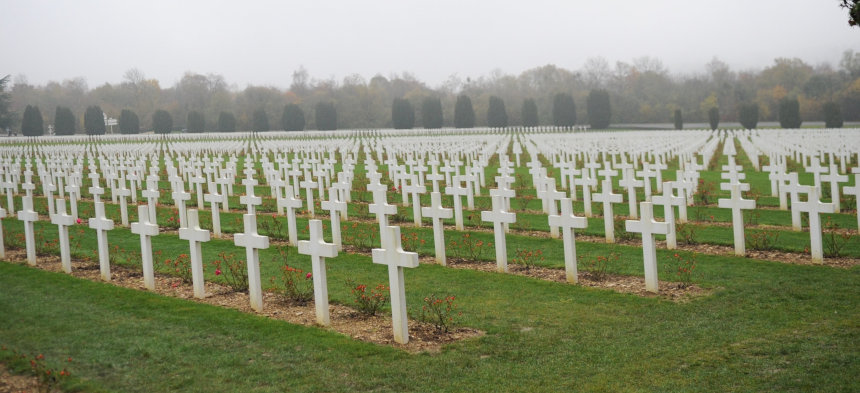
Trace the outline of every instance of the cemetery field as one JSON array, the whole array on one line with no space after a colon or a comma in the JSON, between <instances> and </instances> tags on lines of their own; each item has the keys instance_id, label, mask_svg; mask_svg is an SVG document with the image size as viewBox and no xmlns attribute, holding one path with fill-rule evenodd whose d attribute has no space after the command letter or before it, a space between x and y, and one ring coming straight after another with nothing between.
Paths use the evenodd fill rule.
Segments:
<instances>
[{"instance_id":1,"label":"cemetery field","mask_svg":"<svg viewBox=\"0 0 860 393\"><path fill-rule=\"evenodd\" d=\"M167 140L127 137L95 144L72 138L59 144L22 143L0 146L0 231L0 368L28 376L36 364L58 375L62 391L146 392L161 391L392 391L797 392L844 392L860 390L860 239L856 206L859 137L844 131L735 131L570 133L481 131L473 134L333 133L315 140L289 134L226 136L207 134ZM377 288L388 299L374 317L361 316L355 290ZM434 296L454 308L443 315L451 331L438 330L422 310ZM284 297L291 284L307 292L304 301ZM155 287L147 290L147 261L150 254ZM601 198L618 198L607 218ZM654 271L649 271L649 239L654 238ZM405 300L405 318L398 318L398 296ZM427 209L422 218L414 218L414 203ZM399 337L398 322L408 320L408 331ZM663 231L674 227L675 240ZM822 133L811 140L803 132Z\"/></svg>"}]
</instances>

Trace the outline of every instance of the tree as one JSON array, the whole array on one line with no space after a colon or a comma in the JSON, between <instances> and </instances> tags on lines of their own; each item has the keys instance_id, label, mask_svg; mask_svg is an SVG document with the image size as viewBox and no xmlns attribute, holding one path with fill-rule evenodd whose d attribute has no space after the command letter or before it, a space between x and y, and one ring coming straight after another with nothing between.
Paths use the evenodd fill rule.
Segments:
<instances>
[{"instance_id":1,"label":"tree","mask_svg":"<svg viewBox=\"0 0 860 393\"><path fill-rule=\"evenodd\" d=\"M23 115L21 129L23 136L40 136L44 134L43 118L38 107L36 106L27 105Z\"/></svg>"},{"instance_id":2,"label":"tree","mask_svg":"<svg viewBox=\"0 0 860 393\"><path fill-rule=\"evenodd\" d=\"M475 124L475 115L470 98L464 94L458 96L455 104L454 121L454 126L457 128L473 128Z\"/></svg>"},{"instance_id":3,"label":"tree","mask_svg":"<svg viewBox=\"0 0 860 393\"><path fill-rule=\"evenodd\" d=\"M489 127L508 127L508 116L506 112L504 101L499 96L491 96L489 99L489 105L487 113L487 123Z\"/></svg>"},{"instance_id":4,"label":"tree","mask_svg":"<svg viewBox=\"0 0 860 393\"><path fill-rule=\"evenodd\" d=\"M554 96L552 114L554 125L560 127L570 127L576 125L576 109L573 97L571 95L564 93L559 93Z\"/></svg>"},{"instance_id":5,"label":"tree","mask_svg":"<svg viewBox=\"0 0 860 393\"><path fill-rule=\"evenodd\" d=\"M720 117L719 108L717 107L711 107L708 111L708 118L710 126L712 130L716 130L719 124Z\"/></svg>"},{"instance_id":6,"label":"tree","mask_svg":"<svg viewBox=\"0 0 860 393\"><path fill-rule=\"evenodd\" d=\"M140 131L140 122L138 117L136 113L129 109L123 109L118 120L118 124L121 134L138 134Z\"/></svg>"},{"instance_id":7,"label":"tree","mask_svg":"<svg viewBox=\"0 0 860 393\"><path fill-rule=\"evenodd\" d=\"M70 109L65 107L57 106L55 113L54 124L54 131L55 135L73 135L76 131L76 120L74 115Z\"/></svg>"},{"instance_id":8,"label":"tree","mask_svg":"<svg viewBox=\"0 0 860 393\"><path fill-rule=\"evenodd\" d=\"M414 127L415 119L415 114L414 109L409 100L402 98L395 98L392 103L392 124L394 129L410 129Z\"/></svg>"},{"instance_id":9,"label":"tree","mask_svg":"<svg viewBox=\"0 0 860 393\"><path fill-rule=\"evenodd\" d=\"M152 122L153 128L156 133L163 134L167 134L171 132L173 128L173 121L171 115L167 111L163 110L158 110L153 113Z\"/></svg>"},{"instance_id":10,"label":"tree","mask_svg":"<svg viewBox=\"0 0 860 393\"><path fill-rule=\"evenodd\" d=\"M104 114L102 110L99 106L90 106L86 108L84 116L84 126L85 130L88 135L104 135L106 132L106 127L104 119Z\"/></svg>"},{"instance_id":11,"label":"tree","mask_svg":"<svg viewBox=\"0 0 860 393\"><path fill-rule=\"evenodd\" d=\"M13 114L10 109L11 95L6 91L8 83L10 79L10 75L0 78L0 131L5 132L5 129L12 126L12 116Z\"/></svg>"},{"instance_id":12,"label":"tree","mask_svg":"<svg viewBox=\"0 0 860 393\"><path fill-rule=\"evenodd\" d=\"M847 9L849 14L849 21L848 19L849 26L855 26L860 24L860 0L841 0L840 7Z\"/></svg>"},{"instance_id":13,"label":"tree","mask_svg":"<svg viewBox=\"0 0 860 393\"><path fill-rule=\"evenodd\" d=\"M843 128L843 120L841 111L840 107L837 103L833 102L828 102L823 105L822 111L825 122L825 128Z\"/></svg>"},{"instance_id":14,"label":"tree","mask_svg":"<svg viewBox=\"0 0 860 393\"><path fill-rule=\"evenodd\" d=\"M205 118L203 114L197 111L190 111L187 116L187 120L186 125L187 131L191 133L200 133L204 132L205 128Z\"/></svg>"},{"instance_id":15,"label":"tree","mask_svg":"<svg viewBox=\"0 0 860 393\"><path fill-rule=\"evenodd\" d=\"M236 132L236 120L234 115L230 112L222 111L219 115L217 128L219 132Z\"/></svg>"},{"instance_id":16,"label":"tree","mask_svg":"<svg viewBox=\"0 0 860 393\"><path fill-rule=\"evenodd\" d=\"M256 132L269 131L270 129L268 118L265 109L259 108L253 112L252 119L252 131Z\"/></svg>"},{"instance_id":17,"label":"tree","mask_svg":"<svg viewBox=\"0 0 860 393\"><path fill-rule=\"evenodd\" d=\"M683 128L683 119L682 112L679 108L674 111L673 118L674 126L676 130L682 130Z\"/></svg>"},{"instance_id":18,"label":"tree","mask_svg":"<svg viewBox=\"0 0 860 393\"><path fill-rule=\"evenodd\" d=\"M798 99L795 97L784 97L779 104L779 120L781 128L789 128L793 129L800 128L802 121L800 115L800 111Z\"/></svg>"},{"instance_id":19,"label":"tree","mask_svg":"<svg viewBox=\"0 0 860 393\"><path fill-rule=\"evenodd\" d=\"M443 124L443 114L441 101L439 97L426 97L423 101L421 115L423 127L427 129L431 129L442 128Z\"/></svg>"},{"instance_id":20,"label":"tree","mask_svg":"<svg viewBox=\"0 0 860 393\"><path fill-rule=\"evenodd\" d=\"M759 109L758 104L754 103L745 103L741 104L738 110L738 116L740 124L746 129L755 129L757 125L759 118Z\"/></svg>"},{"instance_id":21,"label":"tree","mask_svg":"<svg viewBox=\"0 0 860 393\"><path fill-rule=\"evenodd\" d=\"M322 131L329 130L337 130L337 112L333 102L318 102L315 107L315 120L317 129Z\"/></svg>"},{"instance_id":22,"label":"tree","mask_svg":"<svg viewBox=\"0 0 860 393\"><path fill-rule=\"evenodd\" d=\"M301 108L296 104L292 103L284 106L281 121L282 130L289 131L303 131L306 123L304 114Z\"/></svg>"},{"instance_id":23,"label":"tree","mask_svg":"<svg viewBox=\"0 0 860 393\"><path fill-rule=\"evenodd\" d=\"M533 98L528 98L523 101L521 113L522 125L526 127L533 127L537 126L539 122L538 111L537 106Z\"/></svg>"},{"instance_id":24,"label":"tree","mask_svg":"<svg viewBox=\"0 0 860 393\"><path fill-rule=\"evenodd\" d=\"M587 100L587 108L588 116L591 128L596 129L603 129L608 128L611 120L611 108L609 92L603 89L590 90Z\"/></svg>"}]
</instances>

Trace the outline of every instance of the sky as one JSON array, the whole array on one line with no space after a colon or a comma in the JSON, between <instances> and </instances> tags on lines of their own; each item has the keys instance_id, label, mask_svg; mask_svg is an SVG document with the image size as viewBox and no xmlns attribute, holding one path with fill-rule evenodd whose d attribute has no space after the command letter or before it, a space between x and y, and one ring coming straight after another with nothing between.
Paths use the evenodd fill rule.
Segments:
<instances>
[{"instance_id":1,"label":"sky","mask_svg":"<svg viewBox=\"0 0 860 393\"><path fill-rule=\"evenodd\" d=\"M490 0L353 0L255 1L184 0L108 1L84 0L0 0L0 75L23 75L34 86L83 76L91 89L106 83L121 83L126 71L135 68L160 81L162 87L173 86L187 72L220 74L238 90L252 84L288 88L294 71L304 66L312 78L342 80L346 75L359 74L368 80L378 74L385 76L407 72L434 88L454 74L460 79L483 77L496 70L516 76L523 71L549 64L572 70L580 69L588 58L603 57L612 65L644 56L657 57L672 74L704 73L704 65L716 57L737 70L763 69L780 57L797 57L814 66L826 62L836 67L845 49L860 52L860 28L849 28L847 13L836 0L731 0L709 1L681 0L534 0L524 1Z\"/></svg>"}]
</instances>

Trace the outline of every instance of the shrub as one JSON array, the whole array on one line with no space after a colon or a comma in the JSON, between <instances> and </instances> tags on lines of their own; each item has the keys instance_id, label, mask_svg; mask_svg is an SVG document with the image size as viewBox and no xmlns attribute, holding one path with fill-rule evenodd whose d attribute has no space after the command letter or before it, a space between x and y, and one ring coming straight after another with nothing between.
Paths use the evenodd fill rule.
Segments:
<instances>
[{"instance_id":1,"label":"shrub","mask_svg":"<svg viewBox=\"0 0 860 393\"><path fill-rule=\"evenodd\" d=\"M540 249L532 250L523 249L517 248L515 252L515 256L512 261L512 262L516 264L521 265L528 271L534 266L536 262L545 260Z\"/></svg>"},{"instance_id":2,"label":"shrub","mask_svg":"<svg viewBox=\"0 0 860 393\"><path fill-rule=\"evenodd\" d=\"M604 281L617 270L620 257L619 253L611 252L608 256L600 255L595 256L585 255L582 259L583 270L588 271L593 281Z\"/></svg>"},{"instance_id":3,"label":"shrub","mask_svg":"<svg viewBox=\"0 0 860 393\"><path fill-rule=\"evenodd\" d=\"M793 129L800 128L802 121L800 116L799 103L797 97L784 97L779 104L779 120L781 128L788 128Z\"/></svg>"},{"instance_id":4,"label":"shrub","mask_svg":"<svg viewBox=\"0 0 860 393\"><path fill-rule=\"evenodd\" d=\"M232 132L236 131L236 120L233 114L229 112L222 111L219 115L218 122L218 132Z\"/></svg>"},{"instance_id":5,"label":"shrub","mask_svg":"<svg viewBox=\"0 0 860 393\"><path fill-rule=\"evenodd\" d=\"M718 107L713 107L709 109L708 113L708 117L710 128L715 131L718 127L720 118L719 109Z\"/></svg>"},{"instance_id":6,"label":"shrub","mask_svg":"<svg viewBox=\"0 0 860 393\"><path fill-rule=\"evenodd\" d=\"M749 129L755 129L757 125L759 118L759 106L755 103L746 103L740 105L738 112L739 121L744 128Z\"/></svg>"},{"instance_id":7,"label":"shrub","mask_svg":"<svg viewBox=\"0 0 860 393\"><path fill-rule=\"evenodd\" d=\"M538 110L535 102L533 98L528 98L523 101L521 118L522 116L522 125L526 127L536 127L539 123Z\"/></svg>"},{"instance_id":8,"label":"shrub","mask_svg":"<svg viewBox=\"0 0 860 393\"><path fill-rule=\"evenodd\" d=\"M304 114L302 110L298 105L293 103L294 104L289 104L284 107L281 119L281 125L284 131L303 131L305 127L306 123Z\"/></svg>"},{"instance_id":9,"label":"shrub","mask_svg":"<svg viewBox=\"0 0 860 393\"><path fill-rule=\"evenodd\" d=\"M163 110L158 110L153 113L152 122L153 128L155 133L163 134L167 134L171 132L173 127L173 121L171 115L167 111Z\"/></svg>"},{"instance_id":10,"label":"shrub","mask_svg":"<svg viewBox=\"0 0 860 393\"><path fill-rule=\"evenodd\" d=\"M487 123L489 127L508 127L508 116L506 112L504 101L500 97L494 96L489 97L489 105L487 113Z\"/></svg>"},{"instance_id":11,"label":"shrub","mask_svg":"<svg viewBox=\"0 0 860 393\"><path fill-rule=\"evenodd\" d=\"M591 128L598 129L604 129L609 127L611 119L611 106L609 92L603 89L591 90L587 99L587 108L588 116Z\"/></svg>"},{"instance_id":12,"label":"shrub","mask_svg":"<svg viewBox=\"0 0 860 393\"><path fill-rule=\"evenodd\" d=\"M678 281L678 288L683 289L692 286L692 282L695 269L697 265L696 257L692 255L688 257L677 253L675 253L667 265L669 269L673 272Z\"/></svg>"},{"instance_id":13,"label":"shrub","mask_svg":"<svg viewBox=\"0 0 860 393\"><path fill-rule=\"evenodd\" d=\"M443 115L440 97L427 97L423 100L421 113L423 128L430 129L441 128L443 125Z\"/></svg>"},{"instance_id":14,"label":"shrub","mask_svg":"<svg viewBox=\"0 0 860 393\"><path fill-rule=\"evenodd\" d=\"M346 282L347 287L349 288L357 311L363 315L368 316L372 316L379 312L382 308L389 300L389 288L383 284L379 284L368 290L367 286L363 284L358 284L350 278Z\"/></svg>"},{"instance_id":15,"label":"shrub","mask_svg":"<svg viewBox=\"0 0 860 393\"><path fill-rule=\"evenodd\" d=\"M576 117L576 109L573 97L571 95L564 93L559 93L554 96L552 112L553 120L553 125L561 127L570 127L576 125L577 118Z\"/></svg>"},{"instance_id":16,"label":"shrub","mask_svg":"<svg viewBox=\"0 0 860 393\"><path fill-rule=\"evenodd\" d=\"M834 102L828 102L823 105L822 110L826 128L842 128L844 124L840 106Z\"/></svg>"},{"instance_id":17,"label":"shrub","mask_svg":"<svg viewBox=\"0 0 860 393\"><path fill-rule=\"evenodd\" d=\"M448 333L451 327L457 324L455 317L461 316L462 312L457 311L457 306L455 302L456 298L452 295L447 295L444 297L439 297L435 294L431 294L423 299L423 304L418 317L419 320L433 325L438 332Z\"/></svg>"},{"instance_id":18,"label":"shrub","mask_svg":"<svg viewBox=\"0 0 860 393\"><path fill-rule=\"evenodd\" d=\"M394 129L410 129L414 127L415 117L415 112L413 107L409 100L402 98L395 98L392 103L392 124Z\"/></svg>"},{"instance_id":19,"label":"shrub","mask_svg":"<svg viewBox=\"0 0 860 393\"><path fill-rule=\"evenodd\" d=\"M204 115L200 112L196 111L190 111L187 116L186 128L189 133L200 133L204 132L205 128L205 119Z\"/></svg>"},{"instance_id":20,"label":"shrub","mask_svg":"<svg viewBox=\"0 0 860 393\"><path fill-rule=\"evenodd\" d=\"M473 128L475 124L475 113L470 98L465 95L458 95L455 105L454 122L454 126L457 128Z\"/></svg>"},{"instance_id":21,"label":"shrub","mask_svg":"<svg viewBox=\"0 0 860 393\"><path fill-rule=\"evenodd\" d=\"M211 262L214 268L214 272L216 276L223 276L224 281L233 291L240 292L247 291L249 282L247 266L245 260L237 260L234 253L219 252L218 258Z\"/></svg>"}]
</instances>

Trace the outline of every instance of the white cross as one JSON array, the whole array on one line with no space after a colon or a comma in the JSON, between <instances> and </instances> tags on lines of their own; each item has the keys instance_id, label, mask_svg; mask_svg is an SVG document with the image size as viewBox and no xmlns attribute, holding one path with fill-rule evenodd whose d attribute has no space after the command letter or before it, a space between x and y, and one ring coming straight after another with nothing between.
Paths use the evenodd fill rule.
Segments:
<instances>
[{"instance_id":1,"label":"white cross","mask_svg":"<svg viewBox=\"0 0 860 393\"><path fill-rule=\"evenodd\" d=\"M315 212L314 207L315 209L314 202L313 191L319 184L311 178L309 174L305 174L305 180L300 182L300 187L305 189L308 208L308 212L310 217L314 217Z\"/></svg>"},{"instance_id":2,"label":"white cross","mask_svg":"<svg viewBox=\"0 0 860 393\"><path fill-rule=\"evenodd\" d=\"M855 196L857 216L858 232L860 232L860 171L856 171L854 176L855 176L854 186L844 186L842 192L846 195L851 195Z\"/></svg>"},{"instance_id":3,"label":"white cross","mask_svg":"<svg viewBox=\"0 0 860 393\"><path fill-rule=\"evenodd\" d=\"M732 210L733 232L735 251L736 255L741 256L745 255L745 242L743 218L741 209L755 209L756 205L756 201L742 198L740 185L733 183L731 190L731 199L725 199L722 198L718 200L718 207L723 208L728 208Z\"/></svg>"},{"instance_id":4,"label":"white cross","mask_svg":"<svg viewBox=\"0 0 860 393\"><path fill-rule=\"evenodd\" d=\"M396 226L389 226L385 228L386 235L382 237L382 249L372 249L372 262L378 264L383 264L388 266L393 331L395 342L405 345L409 341L404 278L403 268L413 268L418 267L418 254L414 252L405 252L400 245L400 228Z\"/></svg>"},{"instance_id":5,"label":"white cross","mask_svg":"<svg viewBox=\"0 0 860 393\"><path fill-rule=\"evenodd\" d=\"M179 213L180 223L180 228L187 228L188 224L187 211L186 212L185 202L191 199L191 194L184 191L183 187L180 182L179 190L172 193L173 198Z\"/></svg>"},{"instance_id":6,"label":"white cross","mask_svg":"<svg viewBox=\"0 0 860 393\"><path fill-rule=\"evenodd\" d=\"M636 177L632 174L633 170L631 170L622 172L625 176L619 181L619 185L625 188L628 192L629 216L635 220L638 216L637 211L636 188L644 186L644 182L635 178Z\"/></svg>"},{"instance_id":7,"label":"white cross","mask_svg":"<svg viewBox=\"0 0 860 393\"><path fill-rule=\"evenodd\" d=\"M211 206L212 224L214 237L219 238L221 237L220 212L220 203L226 203L226 196L217 192L217 187L211 182L209 187L210 193L204 194L204 200L212 205Z\"/></svg>"},{"instance_id":8,"label":"white cross","mask_svg":"<svg viewBox=\"0 0 860 393\"><path fill-rule=\"evenodd\" d=\"M646 290L654 293L658 293L658 282L654 234L667 234L669 229L667 223L663 222L658 222L653 219L653 205L649 202L641 202L640 205L642 215L640 220L636 221L632 220L626 220L626 230L629 232L641 233L642 237Z\"/></svg>"},{"instance_id":9,"label":"white cross","mask_svg":"<svg viewBox=\"0 0 860 393\"><path fill-rule=\"evenodd\" d=\"M300 209L302 206L302 200L294 197L293 191L292 187L286 186L285 191L286 195L284 199L278 199L278 205L286 209L287 215L288 232L289 244L293 246L297 246L296 209Z\"/></svg>"},{"instance_id":10,"label":"white cross","mask_svg":"<svg viewBox=\"0 0 860 393\"><path fill-rule=\"evenodd\" d=\"M549 216L556 215L558 211L557 202L561 200L565 197L565 193L561 191L557 191L554 179L550 178L546 184L546 189L544 192L544 196L546 200ZM559 227L551 222L550 225L550 233L552 238L559 238ZM505 207L503 204L503 210Z\"/></svg>"},{"instance_id":11,"label":"white cross","mask_svg":"<svg viewBox=\"0 0 860 393\"><path fill-rule=\"evenodd\" d=\"M246 248L246 258L248 273L249 296L252 309L258 312L262 312L262 294L260 278L259 253L259 249L267 249L269 246L269 237L257 234L257 223L255 214L243 214L245 233L238 233L234 235L234 245Z\"/></svg>"},{"instance_id":12,"label":"white cross","mask_svg":"<svg viewBox=\"0 0 860 393\"><path fill-rule=\"evenodd\" d=\"M150 222L157 225L157 215L156 208L160 192L158 188L158 178L155 176L149 176L147 179L147 188L141 191L142 196L147 198L147 204L149 212Z\"/></svg>"},{"instance_id":13,"label":"white cross","mask_svg":"<svg viewBox=\"0 0 860 393\"><path fill-rule=\"evenodd\" d=\"M58 226L58 232L59 244L61 255L61 261L64 272L71 273L71 266L69 240L69 226L74 225L75 221L74 217L66 213L65 203L64 199L58 198L56 200L56 213L51 218L51 222Z\"/></svg>"},{"instance_id":14,"label":"white cross","mask_svg":"<svg viewBox=\"0 0 860 393\"><path fill-rule=\"evenodd\" d=\"M403 187L403 192L411 194L412 199L414 224L417 226L421 226L421 222L422 218L421 215L420 194L426 193L426 187L420 184L419 185L418 176L413 174L410 177L409 185Z\"/></svg>"},{"instance_id":15,"label":"white cross","mask_svg":"<svg viewBox=\"0 0 860 393\"><path fill-rule=\"evenodd\" d=\"M432 219L434 237L435 253L436 262L444 266L446 265L446 260L444 234L443 224L442 220L451 218L453 215L452 209L442 207L441 200L441 193L435 191L431 193L431 206L422 208L423 215Z\"/></svg>"},{"instance_id":16,"label":"white cross","mask_svg":"<svg viewBox=\"0 0 860 393\"><path fill-rule=\"evenodd\" d=\"M340 221L341 216L339 213L347 210L347 204L344 202L339 200L335 189L329 189L329 200L321 202L321 209L329 211L332 231L332 240L338 251L342 250L342 243Z\"/></svg>"},{"instance_id":17,"label":"white cross","mask_svg":"<svg viewBox=\"0 0 860 393\"><path fill-rule=\"evenodd\" d=\"M588 176L587 172L583 171L582 177L576 180L576 184L582 186L583 199L584 207L584 213L585 217L592 217L592 208L591 203L592 197L591 192L591 188L597 185L596 179Z\"/></svg>"},{"instance_id":18,"label":"white cross","mask_svg":"<svg viewBox=\"0 0 860 393\"><path fill-rule=\"evenodd\" d=\"M808 201L804 202L798 202L797 207L799 211L808 213L809 217L810 249L812 261L819 264L823 262L822 241L822 233L820 213L835 213L836 209L834 203L824 203L819 200L818 188L811 186L806 186L809 194Z\"/></svg>"},{"instance_id":19,"label":"white cross","mask_svg":"<svg viewBox=\"0 0 860 393\"><path fill-rule=\"evenodd\" d=\"M677 240L675 224L674 206L685 206L685 198L674 196L673 191L672 182L666 182L661 188L663 193L664 194L652 197L652 203L663 206L664 210L664 218L666 223L669 224L669 232L666 236L667 246L668 249L673 249L677 248Z\"/></svg>"},{"instance_id":20,"label":"white cross","mask_svg":"<svg viewBox=\"0 0 860 393\"><path fill-rule=\"evenodd\" d=\"M118 188L114 190L114 192L118 198L120 203L121 225L125 227L129 226L128 218L127 199L131 194L130 190L125 187L125 181L122 179L120 179Z\"/></svg>"},{"instance_id":21,"label":"white cross","mask_svg":"<svg viewBox=\"0 0 860 393\"><path fill-rule=\"evenodd\" d=\"M210 232L200 228L199 224L198 209L189 209L187 212L187 226L179 228L179 237L180 239L189 241L190 251L189 255L191 264L193 289L195 298L205 298L204 274L202 264L202 248L201 243L210 241Z\"/></svg>"},{"instance_id":22,"label":"white cross","mask_svg":"<svg viewBox=\"0 0 860 393\"><path fill-rule=\"evenodd\" d=\"M454 203L454 208L455 228L458 230L464 230L462 211L462 202L461 197L467 194L467 189L461 186L459 176L454 176L452 185L445 187L445 194L452 195ZM451 182L446 183L451 184Z\"/></svg>"},{"instance_id":23,"label":"white cross","mask_svg":"<svg viewBox=\"0 0 860 393\"><path fill-rule=\"evenodd\" d=\"M551 215L548 217L549 225L561 226L562 230L562 237L564 245L565 267L567 281L571 283L578 282L576 251L574 228L586 228L588 224L585 217L576 216L573 212L572 205L572 201L568 198L563 198L560 200L561 206L561 211L559 215Z\"/></svg>"},{"instance_id":24,"label":"white cross","mask_svg":"<svg viewBox=\"0 0 860 393\"><path fill-rule=\"evenodd\" d=\"M145 287L150 290L155 290L152 249L151 237L159 234L159 226L151 221L147 205L138 205L138 222L131 223L131 232L140 236L141 254L144 282Z\"/></svg>"},{"instance_id":25,"label":"white cross","mask_svg":"<svg viewBox=\"0 0 860 393\"><path fill-rule=\"evenodd\" d=\"M495 247L497 263L497 272L508 272L507 261L506 239L503 224L516 222L516 213L504 211L504 205L500 196L492 196L492 211L482 211L481 214L482 221L493 222L494 226L495 243Z\"/></svg>"},{"instance_id":26,"label":"white cross","mask_svg":"<svg viewBox=\"0 0 860 393\"><path fill-rule=\"evenodd\" d=\"M5 252L4 231L3 233L2 219L6 217L7 217L7 211L1 207L0 208L0 259L4 259L6 255Z\"/></svg>"},{"instance_id":27,"label":"white cross","mask_svg":"<svg viewBox=\"0 0 860 393\"><path fill-rule=\"evenodd\" d=\"M791 183L783 185L780 189L780 192L784 191L790 195L791 208L792 228L795 231L802 231L801 212L798 208L800 201L800 194L808 192L807 186L804 186L797 183L797 173L792 173Z\"/></svg>"},{"instance_id":28,"label":"white cross","mask_svg":"<svg viewBox=\"0 0 860 393\"><path fill-rule=\"evenodd\" d=\"M831 195L832 201L835 207L835 213L839 213L841 211L840 202L840 196L839 183L846 182L850 179L847 175L840 175L835 164L831 163L830 168L830 173L825 175L821 175L821 181L828 182L831 188Z\"/></svg>"},{"instance_id":29,"label":"white cross","mask_svg":"<svg viewBox=\"0 0 860 393\"><path fill-rule=\"evenodd\" d=\"M114 221L105 217L104 202L95 202L95 217L88 219L89 227L96 230L101 278L105 281L110 281L111 277L108 244L107 231L114 229Z\"/></svg>"},{"instance_id":30,"label":"white cross","mask_svg":"<svg viewBox=\"0 0 860 393\"><path fill-rule=\"evenodd\" d=\"M38 214L33 209L33 202L31 196L23 196L22 201L23 207L21 211L18 211L18 219L24 222L26 248L27 252L27 260L30 265L35 265L36 263L35 245L34 222L38 220Z\"/></svg>"},{"instance_id":31,"label":"white cross","mask_svg":"<svg viewBox=\"0 0 860 393\"><path fill-rule=\"evenodd\" d=\"M612 189L611 180L603 180L602 183L601 192L593 194L593 200L603 204L603 211L605 238L607 243L615 243L614 228L614 222L613 203L620 203L624 200L621 194L614 194Z\"/></svg>"},{"instance_id":32,"label":"white cross","mask_svg":"<svg viewBox=\"0 0 860 393\"><path fill-rule=\"evenodd\" d=\"M373 187L373 203L368 206L368 211L376 216L379 223L381 240L385 237L388 232L386 229L388 226L388 216L397 214L397 206L388 204L385 187L378 184L367 185L369 190Z\"/></svg>"},{"instance_id":33,"label":"white cross","mask_svg":"<svg viewBox=\"0 0 860 393\"><path fill-rule=\"evenodd\" d=\"M325 258L332 258L338 256L338 247L334 244L324 242L321 220L309 220L309 229L310 241L303 240L298 242L298 253L305 255L309 255L311 259L313 284L314 284L314 297L316 317L317 323L324 326L330 325L329 307L326 272Z\"/></svg>"},{"instance_id":34,"label":"white cross","mask_svg":"<svg viewBox=\"0 0 860 393\"><path fill-rule=\"evenodd\" d=\"M255 214L255 206L258 206L262 204L262 198L258 196L255 196L254 187L257 183L256 179L251 178L247 178L242 181L246 188L246 195L240 196L240 203L246 205L248 210L248 214Z\"/></svg>"}]
</instances>

